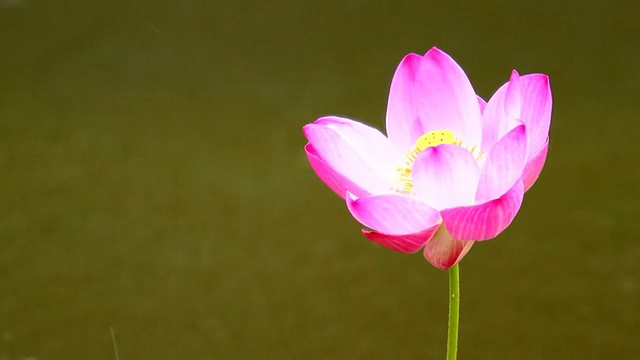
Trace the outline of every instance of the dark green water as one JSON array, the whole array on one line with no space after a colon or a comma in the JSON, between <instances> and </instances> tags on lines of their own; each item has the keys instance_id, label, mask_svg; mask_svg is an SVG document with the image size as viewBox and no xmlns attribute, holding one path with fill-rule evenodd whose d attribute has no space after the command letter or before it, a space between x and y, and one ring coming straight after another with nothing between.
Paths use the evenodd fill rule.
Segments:
<instances>
[{"instance_id":1,"label":"dark green water","mask_svg":"<svg viewBox=\"0 0 640 360\"><path fill-rule=\"evenodd\" d=\"M122 1L86 1L0 0L0 359L116 359L112 336L114 332L120 359L444 359L446 338L447 274L430 266L420 255L400 255L366 241L342 202L313 175L302 150L301 126L324 114L347 115L382 128L389 83L397 63L407 52L423 52L435 45L450 53L462 65L481 95L487 99L515 67L522 73L549 73L555 97L548 163L512 226L496 240L476 245L462 263L462 308L459 359L636 359L640 357L640 175L639 156L640 7L634 2L477 2L324 2L320 5L290 2Z\"/></svg>"}]
</instances>

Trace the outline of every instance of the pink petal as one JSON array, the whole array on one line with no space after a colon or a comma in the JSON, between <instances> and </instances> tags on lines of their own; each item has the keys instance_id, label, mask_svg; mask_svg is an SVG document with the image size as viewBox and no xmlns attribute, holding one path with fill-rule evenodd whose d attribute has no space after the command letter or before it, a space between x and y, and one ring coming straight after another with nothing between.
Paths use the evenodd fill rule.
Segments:
<instances>
[{"instance_id":1,"label":"pink petal","mask_svg":"<svg viewBox=\"0 0 640 360\"><path fill-rule=\"evenodd\" d=\"M451 234L454 238L459 239L480 241L494 238L507 228L515 217L522 203L524 192L523 181L518 181L508 192L498 199L477 205L442 210L441 215L444 223Z\"/></svg>"},{"instance_id":2,"label":"pink petal","mask_svg":"<svg viewBox=\"0 0 640 360\"><path fill-rule=\"evenodd\" d=\"M541 74L530 74L521 77L522 94L520 119L527 127L529 141L528 152L531 155L541 149L547 141L551 121L552 103L552 95L548 76Z\"/></svg>"},{"instance_id":3,"label":"pink petal","mask_svg":"<svg viewBox=\"0 0 640 360\"><path fill-rule=\"evenodd\" d=\"M415 253L425 245L432 237L435 232L439 228L440 224L438 223L420 232L413 234L396 236L379 233L374 231L362 230L363 234L372 241L392 250L403 253Z\"/></svg>"},{"instance_id":4,"label":"pink petal","mask_svg":"<svg viewBox=\"0 0 640 360\"><path fill-rule=\"evenodd\" d=\"M456 145L443 144L435 147L429 147L419 154L413 166L412 177L414 192L418 198L436 209L442 209L473 204L478 186L480 171L474 157L468 150Z\"/></svg>"},{"instance_id":5,"label":"pink petal","mask_svg":"<svg viewBox=\"0 0 640 360\"><path fill-rule=\"evenodd\" d=\"M411 148L418 137L430 131L444 129L453 131L458 138L471 145L480 144L481 139L480 116L480 107L475 93L465 73L455 61L445 53L436 48L432 48L422 57L416 54L409 54L400 63L393 78L390 90L387 112L386 126L389 138L401 151L407 151Z\"/></svg>"},{"instance_id":6,"label":"pink petal","mask_svg":"<svg viewBox=\"0 0 640 360\"><path fill-rule=\"evenodd\" d=\"M349 194L346 199L347 205L349 210L355 219L365 226L383 234L397 236L401 236L419 233L429 229L441 221L438 211L412 197L396 194L392 194L376 196L357 198L352 194Z\"/></svg>"},{"instance_id":7,"label":"pink petal","mask_svg":"<svg viewBox=\"0 0 640 360\"><path fill-rule=\"evenodd\" d=\"M403 157L393 146L384 135L377 130L368 126L351 120L334 117L325 117L303 127L303 131L313 148L315 157L322 160L332 171L352 184L372 194L390 192L392 188L392 176L397 165ZM341 184L338 188L348 188L345 182L337 178Z\"/></svg>"},{"instance_id":8,"label":"pink petal","mask_svg":"<svg viewBox=\"0 0 640 360\"><path fill-rule=\"evenodd\" d=\"M481 113L484 112L485 107L486 109L487 102L479 96L477 97L480 108Z\"/></svg>"},{"instance_id":9,"label":"pink petal","mask_svg":"<svg viewBox=\"0 0 640 360\"><path fill-rule=\"evenodd\" d=\"M441 269L446 270L452 267L459 262L463 258L473 245L474 241L465 241L455 239L447 230L444 224L442 224L431 239L424 247L424 257L434 266Z\"/></svg>"},{"instance_id":10,"label":"pink petal","mask_svg":"<svg viewBox=\"0 0 640 360\"><path fill-rule=\"evenodd\" d=\"M518 73L514 70L509 81L500 87L492 96L482 114L482 142L481 151L486 152L491 149L496 142L512 129L520 124L520 107L522 90L521 79Z\"/></svg>"},{"instance_id":11,"label":"pink petal","mask_svg":"<svg viewBox=\"0 0 640 360\"><path fill-rule=\"evenodd\" d=\"M508 133L494 145L487 155L480 177L479 185L475 199L477 203L481 203L498 198L507 192L522 176L526 160L527 139L524 125L520 125Z\"/></svg>"},{"instance_id":12,"label":"pink petal","mask_svg":"<svg viewBox=\"0 0 640 360\"><path fill-rule=\"evenodd\" d=\"M511 74L510 79L508 83L507 90L504 101L504 111L507 119L520 119L521 103L522 89L521 82L519 73L514 69Z\"/></svg>"},{"instance_id":13,"label":"pink petal","mask_svg":"<svg viewBox=\"0 0 640 360\"><path fill-rule=\"evenodd\" d=\"M363 196L369 196L370 193L354 183L344 176L339 173L320 158L311 144L307 144L305 147L305 151L312 168L321 180L332 190L338 195L344 199L348 191L360 197Z\"/></svg>"},{"instance_id":14,"label":"pink petal","mask_svg":"<svg viewBox=\"0 0 640 360\"><path fill-rule=\"evenodd\" d=\"M543 168L545 163L548 149L548 138L547 141L543 147L538 151L530 157L525 167L523 174L523 179L525 190L526 192L534 184Z\"/></svg>"}]
</instances>

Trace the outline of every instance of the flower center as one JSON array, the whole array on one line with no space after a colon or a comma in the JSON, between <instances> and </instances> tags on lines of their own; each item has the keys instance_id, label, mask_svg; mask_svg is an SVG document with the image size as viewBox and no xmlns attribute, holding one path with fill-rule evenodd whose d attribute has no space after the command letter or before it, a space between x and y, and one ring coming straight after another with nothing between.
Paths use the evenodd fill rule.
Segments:
<instances>
[{"instance_id":1,"label":"flower center","mask_svg":"<svg viewBox=\"0 0 640 360\"><path fill-rule=\"evenodd\" d=\"M417 139L414 147L409 150L405 156L404 164L398 167L397 171L399 175L399 185L395 190L405 194L413 194L413 184L411 178L412 167L419 153L430 147L436 146L442 144L453 144L461 146L463 141L457 140L453 132L449 130L436 130L424 134Z\"/></svg>"}]
</instances>

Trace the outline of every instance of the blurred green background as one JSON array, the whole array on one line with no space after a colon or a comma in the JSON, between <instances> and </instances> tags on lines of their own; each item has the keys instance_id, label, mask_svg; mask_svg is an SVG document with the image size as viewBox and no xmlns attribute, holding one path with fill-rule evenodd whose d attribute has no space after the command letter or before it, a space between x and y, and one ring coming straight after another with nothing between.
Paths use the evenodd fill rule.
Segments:
<instances>
[{"instance_id":1,"label":"blurred green background","mask_svg":"<svg viewBox=\"0 0 640 360\"><path fill-rule=\"evenodd\" d=\"M346 115L383 129L390 78L403 55L438 46L460 62L480 95L487 99L515 68L521 73L542 72L550 75L555 99L548 161L540 179L526 197L518 218L498 239L476 245L461 264L462 304L459 359L636 359L640 357L640 173L639 158L640 6L634 1L425 2L349 1L304 2L282 1L171 1L0 0L0 359L116 359L112 331L121 359L444 359L446 335L447 273L431 267L419 254L402 256L366 241L342 201L317 179L304 157L301 126L324 114Z\"/></svg>"}]
</instances>

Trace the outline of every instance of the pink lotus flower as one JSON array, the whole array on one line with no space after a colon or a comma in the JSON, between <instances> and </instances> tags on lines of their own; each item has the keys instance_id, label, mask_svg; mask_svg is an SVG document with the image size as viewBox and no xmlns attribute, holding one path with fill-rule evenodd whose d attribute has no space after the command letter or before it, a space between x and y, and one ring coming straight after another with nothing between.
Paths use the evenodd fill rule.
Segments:
<instances>
[{"instance_id":1,"label":"pink lotus flower","mask_svg":"<svg viewBox=\"0 0 640 360\"><path fill-rule=\"evenodd\" d=\"M520 75L514 70L508 82L498 89L487 103L478 97L464 72L452 58L437 48L433 48L424 55L409 54L401 61L392 80L386 117L387 136L372 127L349 119L333 116L323 117L303 127L303 131L309 142L305 148L311 166L323 182L344 199L351 214L363 225L372 230L362 230L365 236L376 243L398 252L413 253L423 248L424 257L437 268L448 269L461 260L475 242L493 239L509 226L522 204L524 194L537 179L544 165L547 153L552 101L548 77L542 74Z\"/></svg>"}]
</instances>

